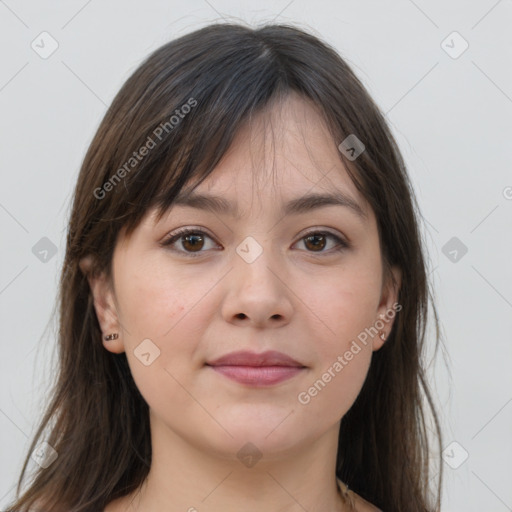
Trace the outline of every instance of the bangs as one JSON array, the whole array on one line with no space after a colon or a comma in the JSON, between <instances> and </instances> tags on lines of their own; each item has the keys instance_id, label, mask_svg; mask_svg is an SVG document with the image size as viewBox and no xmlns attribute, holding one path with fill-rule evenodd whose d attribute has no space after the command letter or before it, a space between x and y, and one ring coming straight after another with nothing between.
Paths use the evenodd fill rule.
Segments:
<instances>
[{"instance_id":1,"label":"bangs","mask_svg":"<svg viewBox=\"0 0 512 512\"><path fill-rule=\"evenodd\" d=\"M203 54L207 48L197 50L188 61L189 68L197 60L194 73L183 74L171 64L151 81L124 120L126 126L141 126L138 134L122 134L132 138L131 151L117 154L113 168L124 169L122 186L115 186L114 194L124 194L123 201L112 201L118 204L123 203L123 226L127 235L132 232L149 209L156 208L159 220L186 184L194 182L193 189L211 173L230 147L236 135L258 113L283 100L290 90L278 61L257 38L247 34L242 57L240 49L227 42L224 50L217 40L217 49L206 58ZM158 55L149 56L144 68L157 69L157 63L151 63ZM136 73L129 81L143 81ZM119 218L119 212L112 212L114 218ZM154 122L157 105L159 111ZM179 43L174 51L179 52ZM128 170L132 163L135 169ZM125 139L122 146L127 147Z\"/></svg>"}]
</instances>

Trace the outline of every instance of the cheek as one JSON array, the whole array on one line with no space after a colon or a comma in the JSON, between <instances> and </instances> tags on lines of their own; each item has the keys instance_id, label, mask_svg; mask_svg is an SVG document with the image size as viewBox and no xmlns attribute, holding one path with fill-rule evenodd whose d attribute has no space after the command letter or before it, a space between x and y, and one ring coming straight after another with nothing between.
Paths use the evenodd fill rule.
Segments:
<instances>
[{"instance_id":1,"label":"cheek","mask_svg":"<svg viewBox=\"0 0 512 512\"><path fill-rule=\"evenodd\" d=\"M164 276L155 271L159 266L148 266L122 273L128 278L118 280L116 284L118 295L119 309L121 320L133 341L149 338L160 341L164 339L166 333L170 333L178 327L181 319L191 307L186 290L181 288L179 283L170 276Z\"/></svg>"},{"instance_id":2,"label":"cheek","mask_svg":"<svg viewBox=\"0 0 512 512\"><path fill-rule=\"evenodd\" d=\"M324 348L332 356L332 350L344 350L344 344L355 338L367 328L373 325L377 319L376 314L380 298L381 286L380 266L362 258L354 258L338 270L327 275L315 281L315 285L309 287L310 292L306 302L312 312L321 320L322 338L330 341Z\"/></svg>"},{"instance_id":3,"label":"cheek","mask_svg":"<svg viewBox=\"0 0 512 512\"><path fill-rule=\"evenodd\" d=\"M299 406L311 421L322 417L322 422L334 424L342 418L353 405L363 385L366 378L371 358L371 351L363 347L359 353L354 355L350 361L343 357L344 352L340 354L341 359L333 358L311 382L309 387L302 389L297 398Z\"/></svg>"},{"instance_id":4,"label":"cheek","mask_svg":"<svg viewBox=\"0 0 512 512\"><path fill-rule=\"evenodd\" d=\"M379 303L381 277L379 263L362 257L355 259L335 273L331 273L328 279L317 280L313 294L309 295L308 304L317 317L321 319L319 335L314 342L316 358L314 372L308 382L308 387L302 388L298 400L301 407L305 407L309 416L313 419L318 414L328 414L331 421L337 421L350 409L364 384L372 357L372 338L366 334L376 320L375 314Z\"/></svg>"},{"instance_id":5,"label":"cheek","mask_svg":"<svg viewBox=\"0 0 512 512\"><path fill-rule=\"evenodd\" d=\"M149 264L145 266L123 268L119 265L116 285L117 299L119 307L118 312L122 326L124 347L133 377L143 396L150 402L152 396L157 398L159 390L166 389L171 390L176 383L172 378L183 359L189 359L195 347L190 341L187 326L188 313L192 307L185 291L169 276L164 276L155 271L160 267Z\"/></svg>"},{"instance_id":6,"label":"cheek","mask_svg":"<svg viewBox=\"0 0 512 512\"><path fill-rule=\"evenodd\" d=\"M127 328L123 335L127 360L135 383L145 400L153 411L167 411L171 403L185 414L190 404L190 399L180 383L186 383L185 371L189 368L196 347L190 327L191 310L193 306L186 292L170 277L156 276L150 269L131 273L129 278L119 284L119 303L123 325Z\"/></svg>"},{"instance_id":7,"label":"cheek","mask_svg":"<svg viewBox=\"0 0 512 512\"><path fill-rule=\"evenodd\" d=\"M310 376L297 397L300 407L305 407L306 413L312 419L327 415L327 422L337 422L350 409L357 397L365 381L371 361L372 353L371 339L360 336L370 324L368 312L364 308L364 301L360 303L353 300L346 304L346 308L341 308L342 315L338 312L338 321L336 322L334 314L331 318L336 334L317 339L315 345L316 360Z\"/></svg>"}]
</instances>

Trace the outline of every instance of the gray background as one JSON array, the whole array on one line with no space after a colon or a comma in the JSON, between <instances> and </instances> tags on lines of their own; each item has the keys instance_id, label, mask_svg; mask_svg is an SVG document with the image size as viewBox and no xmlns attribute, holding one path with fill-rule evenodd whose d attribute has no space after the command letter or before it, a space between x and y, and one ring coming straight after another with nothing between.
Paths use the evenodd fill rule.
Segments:
<instances>
[{"instance_id":1,"label":"gray background","mask_svg":"<svg viewBox=\"0 0 512 512\"><path fill-rule=\"evenodd\" d=\"M510 151L512 134L512 1L337 1L286 0L254 2L225 0L167 1L69 1L65 2L0 0L0 90L1 170L0 217L2 241L0 272L0 307L2 334L0 405L0 508L8 502L42 407L42 400L52 381L51 361L55 354L55 324L51 319L65 244L65 232L72 191L83 156L102 117L116 92L147 54L169 40L215 21L242 19L254 24L265 21L290 22L315 32L344 56L383 110L405 157L424 218L422 227L429 256L429 269L446 349L430 365L430 377L443 424L445 481L443 511L503 512L512 509L512 342L512 229L512 179ZM59 46L46 60L39 53L51 49L51 36Z\"/></svg>"}]
</instances>

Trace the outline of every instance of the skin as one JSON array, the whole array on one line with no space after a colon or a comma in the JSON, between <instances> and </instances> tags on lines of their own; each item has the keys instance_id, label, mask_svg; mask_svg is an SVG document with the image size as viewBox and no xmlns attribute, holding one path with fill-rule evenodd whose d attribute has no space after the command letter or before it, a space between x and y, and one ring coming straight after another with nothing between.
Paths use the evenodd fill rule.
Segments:
<instances>
[{"instance_id":1,"label":"skin","mask_svg":"<svg viewBox=\"0 0 512 512\"><path fill-rule=\"evenodd\" d=\"M117 354L125 351L134 380L150 408L153 461L149 475L140 491L111 502L105 511L185 511L232 512L349 510L336 488L335 467L340 420L354 402L366 378L372 355L384 343L378 336L370 337L359 353L305 406L296 398L326 372L365 328L369 328L397 301L398 289L385 282L375 214L354 186L340 159L337 147L315 108L293 94L279 107L258 116L238 134L235 142L215 170L195 191L217 195L239 204L241 218L174 205L158 224L150 210L129 239L121 232L113 257L113 279L111 284L104 275L89 279L102 334L119 333L119 339L103 342L105 349ZM256 353L274 349L286 353L307 367L293 378L264 389L239 384L205 366L205 362L242 348ZM331 192L339 189L357 201L368 217L364 221L345 206L326 206L304 214L281 216L281 204L311 192ZM187 245L183 238L174 243L175 250L158 245L166 236L185 226L203 229L210 238ZM351 242L351 248L336 252L337 239L322 238L318 250L303 237L317 231L328 231ZM249 264L235 250L247 236L254 237L264 252ZM160 355L146 367L133 352L145 338L160 349ZM250 441L262 457L252 468L241 462L236 453ZM352 492L357 511L378 510ZM382 330L388 336L394 320L388 320ZM86 273L90 257L80 263ZM400 284L400 272L393 267L394 276Z\"/></svg>"}]
</instances>

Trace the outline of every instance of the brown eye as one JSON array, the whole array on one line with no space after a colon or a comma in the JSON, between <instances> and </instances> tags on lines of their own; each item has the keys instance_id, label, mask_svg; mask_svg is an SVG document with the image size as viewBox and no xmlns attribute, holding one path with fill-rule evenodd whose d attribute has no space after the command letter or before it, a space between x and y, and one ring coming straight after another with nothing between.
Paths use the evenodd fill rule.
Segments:
<instances>
[{"instance_id":1,"label":"brown eye","mask_svg":"<svg viewBox=\"0 0 512 512\"><path fill-rule=\"evenodd\" d=\"M195 234L189 234L182 237L182 247L193 252L196 250L200 250L204 245L204 239L201 235Z\"/></svg>"},{"instance_id":2,"label":"brown eye","mask_svg":"<svg viewBox=\"0 0 512 512\"><path fill-rule=\"evenodd\" d=\"M340 237L329 232L321 232L317 231L315 232L311 232L301 239L303 242L308 252L325 253L330 253L347 249L350 247L349 243L340 238ZM333 248L331 249L324 250L328 244L329 240L333 240L335 243Z\"/></svg>"},{"instance_id":3,"label":"brown eye","mask_svg":"<svg viewBox=\"0 0 512 512\"><path fill-rule=\"evenodd\" d=\"M304 239L307 247L313 250L314 251L320 251L324 248L326 244L325 237L323 234L312 234L314 235L309 235Z\"/></svg>"},{"instance_id":4,"label":"brown eye","mask_svg":"<svg viewBox=\"0 0 512 512\"><path fill-rule=\"evenodd\" d=\"M161 246L165 247L169 247L172 251L184 254L190 256L199 256L209 248L207 245L207 240L210 240L212 245L215 245L212 238L202 230L196 229L185 228L171 235L165 240L161 242Z\"/></svg>"}]
</instances>

